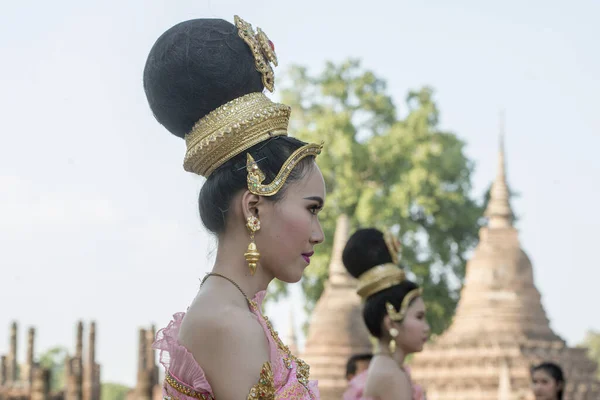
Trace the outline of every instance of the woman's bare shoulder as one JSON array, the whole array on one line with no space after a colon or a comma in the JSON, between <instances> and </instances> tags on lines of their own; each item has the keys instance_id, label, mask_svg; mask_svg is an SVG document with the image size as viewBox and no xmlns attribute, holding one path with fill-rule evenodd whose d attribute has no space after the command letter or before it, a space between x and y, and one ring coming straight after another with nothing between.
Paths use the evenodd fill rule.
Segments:
<instances>
[{"instance_id":1,"label":"woman's bare shoulder","mask_svg":"<svg viewBox=\"0 0 600 400\"><path fill-rule=\"evenodd\" d=\"M187 348L204 371L216 398L244 398L259 379L261 370L265 362L269 361L269 346L264 330L254 315L247 310L235 306L219 304L204 304L200 306L191 307L183 320L179 336L180 343Z\"/></svg>"},{"instance_id":2,"label":"woman's bare shoulder","mask_svg":"<svg viewBox=\"0 0 600 400\"><path fill-rule=\"evenodd\" d=\"M381 368L370 370L368 379L364 394L384 400L402 398L411 399L411 390L410 381L406 372L396 366L394 366L387 368Z\"/></svg>"}]
</instances>

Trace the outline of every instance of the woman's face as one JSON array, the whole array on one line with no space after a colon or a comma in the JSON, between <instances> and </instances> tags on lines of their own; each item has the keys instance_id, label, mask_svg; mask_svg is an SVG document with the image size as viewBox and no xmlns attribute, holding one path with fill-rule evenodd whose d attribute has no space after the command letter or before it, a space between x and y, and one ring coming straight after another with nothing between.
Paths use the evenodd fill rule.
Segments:
<instances>
[{"instance_id":1,"label":"woman's face","mask_svg":"<svg viewBox=\"0 0 600 400\"><path fill-rule=\"evenodd\" d=\"M429 338L430 328L425 318L426 308L422 297L417 297L408 308L405 316L401 323L399 323L399 334L396 340L399 347L407 354L418 352L422 351L424 345Z\"/></svg>"},{"instance_id":2,"label":"woman's face","mask_svg":"<svg viewBox=\"0 0 600 400\"><path fill-rule=\"evenodd\" d=\"M548 372L542 369L538 369L532 373L532 382L534 395L536 400L557 400L559 391L561 388L561 384L556 381Z\"/></svg>"},{"instance_id":3,"label":"woman's face","mask_svg":"<svg viewBox=\"0 0 600 400\"><path fill-rule=\"evenodd\" d=\"M279 280L290 283L297 282L301 279L304 270L310 263L310 259L314 252L314 246L324 241L324 234L318 219L318 213L322 209L325 199L325 185L320 169L313 163L300 180L292 182L288 185L282 199L277 202L266 202L263 206L259 216L261 224L261 229L256 236L256 242L258 250L261 254L260 267L265 268Z\"/></svg>"}]
</instances>

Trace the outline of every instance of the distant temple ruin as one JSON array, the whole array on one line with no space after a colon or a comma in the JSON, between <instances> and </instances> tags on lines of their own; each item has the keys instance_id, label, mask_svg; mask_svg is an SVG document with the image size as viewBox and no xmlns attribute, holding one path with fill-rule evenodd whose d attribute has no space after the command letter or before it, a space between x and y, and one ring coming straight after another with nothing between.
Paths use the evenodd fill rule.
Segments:
<instances>
[{"instance_id":1,"label":"distant temple ruin","mask_svg":"<svg viewBox=\"0 0 600 400\"><path fill-rule=\"evenodd\" d=\"M416 355L411 365L414 379L425 387L428 400L531 400L530 367L542 361L555 361L563 367L567 382L564 400L600 400L600 383L595 379L596 363L589 359L584 348L570 348L551 328L541 301L541 296L534 283L532 263L527 255L521 248L517 231L513 225L513 213L510 203L510 193L506 178L504 149L501 139L497 175L491 190L489 202L485 215L488 219L488 225L480 229L480 241L467 265L465 282L455 316L451 325L441 336L427 345L424 351Z\"/></svg>"},{"instance_id":2,"label":"distant temple ruin","mask_svg":"<svg viewBox=\"0 0 600 400\"><path fill-rule=\"evenodd\" d=\"M138 368L135 388L129 391L125 400L162 400L162 387L159 376L159 369L156 360L155 352L152 348L152 344L155 339L155 327L153 326L149 329L139 329L138 357Z\"/></svg>"},{"instance_id":3,"label":"distant temple ruin","mask_svg":"<svg viewBox=\"0 0 600 400\"><path fill-rule=\"evenodd\" d=\"M26 359L23 364L19 364L17 351L18 337L18 325L14 321L10 329L10 341L9 354L0 356L0 400L100 400L100 367L95 361L95 322L90 323L87 356L83 356L83 322L78 322L77 327L75 351L74 357L67 355L65 362L65 388L51 393L50 386L50 371L34 361L35 329L29 327Z\"/></svg>"}]
</instances>

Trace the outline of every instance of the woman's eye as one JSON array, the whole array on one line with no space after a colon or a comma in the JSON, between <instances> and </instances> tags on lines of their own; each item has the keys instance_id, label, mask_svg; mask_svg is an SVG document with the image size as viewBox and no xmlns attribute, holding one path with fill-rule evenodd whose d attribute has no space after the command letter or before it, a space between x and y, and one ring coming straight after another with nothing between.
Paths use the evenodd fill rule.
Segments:
<instances>
[{"instance_id":1,"label":"woman's eye","mask_svg":"<svg viewBox=\"0 0 600 400\"><path fill-rule=\"evenodd\" d=\"M312 214L317 215L321 208L322 207L320 207L316 205L315 206L311 206L309 209L309 210Z\"/></svg>"}]
</instances>

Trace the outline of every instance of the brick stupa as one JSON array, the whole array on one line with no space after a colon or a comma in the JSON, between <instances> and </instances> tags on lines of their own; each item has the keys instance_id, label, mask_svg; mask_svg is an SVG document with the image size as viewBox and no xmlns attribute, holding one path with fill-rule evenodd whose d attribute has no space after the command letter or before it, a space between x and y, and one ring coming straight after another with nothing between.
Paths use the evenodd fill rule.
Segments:
<instances>
[{"instance_id":1,"label":"brick stupa","mask_svg":"<svg viewBox=\"0 0 600 400\"><path fill-rule=\"evenodd\" d=\"M510 193L506 179L503 141L501 136L497 176L492 186L489 203L485 215L488 219L487 226L480 229L480 241L466 267L466 278L454 319L448 330L428 345L422 353L417 354L411 364L413 379L425 387L428 400L532 400L530 381L530 366L541 361L556 361L563 367L568 382L565 393L565 400L600 400L600 384L594 377L597 365L586 357L586 350L581 348L571 348L551 329L548 318L541 302L541 296L534 283L532 264L528 256L521 248L517 231L513 225L514 218L510 203Z\"/></svg>"}]
</instances>

